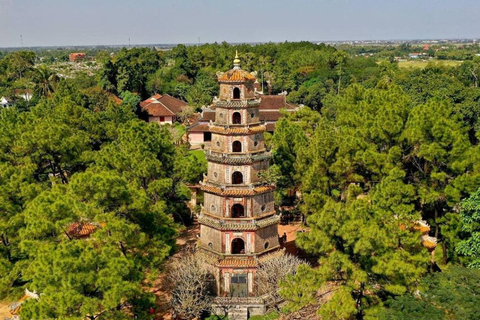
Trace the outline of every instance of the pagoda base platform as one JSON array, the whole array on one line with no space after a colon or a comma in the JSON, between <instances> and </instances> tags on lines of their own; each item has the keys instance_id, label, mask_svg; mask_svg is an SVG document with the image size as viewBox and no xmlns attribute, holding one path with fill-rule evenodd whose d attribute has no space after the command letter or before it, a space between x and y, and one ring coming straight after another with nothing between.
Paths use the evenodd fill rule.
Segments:
<instances>
[{"instance_id":1,"label":"pagoda base platform","mask_svg":"<svg viewBox=\"0 0 480 320\"><path fill-rule=\"evenodd\" d=\"M260 297L216 297L212 305L213 309L213 313L220 316L227 316L228 314L228 319L241 320L247 320L251 316L259 315L263 315L267 313L267 296L262 296Z\"/></svg>"}]
</instances>

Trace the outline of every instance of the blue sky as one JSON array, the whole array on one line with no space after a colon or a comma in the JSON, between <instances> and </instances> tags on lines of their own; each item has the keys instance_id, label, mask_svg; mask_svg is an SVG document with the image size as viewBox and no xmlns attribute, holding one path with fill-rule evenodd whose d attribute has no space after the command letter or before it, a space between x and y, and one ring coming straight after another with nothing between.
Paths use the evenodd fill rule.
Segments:
<instances>
[{"instance_id":1,"label":"blue sky","mask_svg":"<svg viewBox=\"0 0 480 320\"><path fill-rule=\"evenodd\" d=\"M131 44L185 43L210 42L251 42L315 40L416 39L423 38L480 38L480 1L466 0L268 0L238 0L82 0L0 0L0 47L20 46L20 34L25 46L127 44L130 38Z\"/></svg>"}]
</instances>

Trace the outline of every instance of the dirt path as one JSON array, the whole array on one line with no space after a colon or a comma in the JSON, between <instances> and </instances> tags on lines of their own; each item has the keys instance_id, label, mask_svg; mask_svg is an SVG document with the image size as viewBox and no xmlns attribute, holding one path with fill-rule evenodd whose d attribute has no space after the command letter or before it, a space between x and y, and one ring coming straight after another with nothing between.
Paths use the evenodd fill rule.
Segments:
<instances>
[{"instance_id":1,"label":"dirt path","mask_svg":"<svg viewBox=\"0 0 480 320\"><path fill-rule=\"evenodd\" d=\"M295 241L297 236L297 232L299 232L306 229L305 228L305 227L299 224L289 224L287 225L279 225L278 230L279 235L280 237L286 234L287 242L285 247L287 252L293 255L299 255L300 253L295 244Z\"/></svg>"},{"instance_id":2,"label":"dirt path","mask_svg":"<svg viewBox=\"0 0 480 320\"><path fill-rule=\"evenodd\" d=\"M11 317L10 310L10 303L4 301L0 301L0 319L2 320L5 318L9 318Z\"/></svg>"},{"instance_id":3,"label":"dirt path","mask_svg":"<svg viewBox=\"0 0 480 320\"><path fill-rule=\"evenodd\" d=\"M152 284L150 291L155 294L156 298L155 305L156 303L155 314L155 320L172 320L170 305L171 296L168 288L170 287L165 273L163 271L156 280ZM176 240L176 243L178 247L178 252L174 254L174 256L183 254L184 252L188 251L188 247L194 246L198 239L197 236L199 233L199 226L196 227L185 229L179 236Z\"/></svg>"}]
</instances>

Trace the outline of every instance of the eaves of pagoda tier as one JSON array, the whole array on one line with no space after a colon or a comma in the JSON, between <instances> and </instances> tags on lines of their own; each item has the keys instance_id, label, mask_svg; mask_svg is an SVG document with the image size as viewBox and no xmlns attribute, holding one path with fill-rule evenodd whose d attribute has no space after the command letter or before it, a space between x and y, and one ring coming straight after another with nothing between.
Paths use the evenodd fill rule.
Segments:
<instances>
[{"instance_id":1,"label":"eaves of pagoda tier","mask_svg":"<svg viewBox=\"0 0 480 320\"><path fill-rule=\"evenodd\" d=\"M199 223L203 224L218 230L225 231L253 231L257 230L273 225L278 224L280 220L278 216L273 211L263 216L268 216L262 219L258 219L258 217L253 217L239 220L241 219L236 218L228 219L216 217L215 218L205 214L200 215L198 219Z\"/></svg>"},{"instance_id":2,"label":"eaves of pagoda tier","mask_svg":"<svg viewBox=\"0 0 480 320\"><path fill-rule=\"evenodd\" d=\"M239 267L239 264L246 263L245 261L250 261L251 264L255 263L255 267L258 263L263 261L263 257L267 257L277 252L281 245L276 245L264 250L260 252L239 254L234 254L230 253L230 254L218 252L206 246L201 246L201 248L211 259L215 258L218 259L216 265L222 264L224 260L237 263L236 267Z\"/></svg>"},{"instance_id":3,"label":"eaves of pagoda tier","mask_svg":"<svg viewBox=\"0 0 480 320\"><path fill-rule=\"evenodd\" d=\"M260 104L260 100L256 99L248 100L225 100L215 99L213 102L213 106L228 109L239 109L246 108L259 107Z\"/></svg>"},{"instance_id":4,"label":"eaves of pagoda tier","mask_svg":"<svg viewBox=\"0 0 480 320\"><path fill-rule=\"evenodd\" d=\"M272 185L260 185L256 186L252 185L247 186L243 185L228 185L216 186L209 182L208 184L202 181L200 184L200 189L203 191L215 194L221 196L240 196L238 197L247 196L252 196L269 192L273 191L276 187Z\"/></svg>"},{"instance_id":5,"label":"eaves of pagoda tier","mask_svg":"<svg viewBox=\"0 0 480 320\"><path fill-rule=\"evenodd\" d=\"M208 151L205 153L207 161L218 163L236 165L240 165L251 164L255 162L259 162L271 159L271 153L264 149L254 153L253 152L231 153L223 153L212 151Z\"/></svg>"},{"instance_id":6,"label":"eaves of pagoda tier","mask_svg":"<svg viewBox=\"0 0 480 320\"><path fill-rule=\"evenodd\" d=\"M266 131L266 126L262 124L243 126L220 126L222 125L209 124L209 132L214 133L228 135L249 135L253 134L262 133Z\"/></svg>"},{"instance_id":7,"label":"eaves of pagoda tier","mask_svg":"<svg viewBox=\"0 0 480 320\"><path fill-rule=\"evenodd\" d=\"M219 260L214 265L220 268L255 268L269 260L285 253L276 249L279 247L273 247L258 254L230 255Z\"/></svg>"}]
</instances>

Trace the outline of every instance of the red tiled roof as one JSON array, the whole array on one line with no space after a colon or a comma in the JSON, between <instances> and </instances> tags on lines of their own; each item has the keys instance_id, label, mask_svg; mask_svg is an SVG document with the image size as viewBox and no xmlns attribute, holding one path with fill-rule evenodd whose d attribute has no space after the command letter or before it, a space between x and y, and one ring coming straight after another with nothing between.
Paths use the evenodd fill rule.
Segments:
<instances>
[{"instance_id":1,"label":"red tiled roof","mask_svg":"<svg viewBox=\"0 0 480 320\"><path fill-rule=\"evenodd\" d=\"M209 122L210 120L215 122L216 114L214 110L206 110L204 111L203 112L201 118L200 117L199 121L205 121Z\"/></svg>"},{"instance_id":2,"label":"red tiled roof","mask_svg":"<svg viewBox=\"0 0 480 320\"><path fill-rule=\"evenodd\" d=\"M266 126L266 131L271 132L273 132L275 128L275 123L267 123Z\"/></svg>"},{"instance_id":3,"label":"red tiled roof","mask_svg":"<svg viewBox=\"0 0 480 320\"><path fill-rule=\"evenodd\" d=\"M265 95L261 97L261 99L259 109L262 110L268 109L275 110L284 109L282 108L289 109L294 109L298 107L294 105L286 102L286 96L284 95Z\"/></svg>"},{"instance_id":4,"label":"red tiled roof","mask_svg":"<svg viewBox=\"0 0 480 320\"><path fill-rule=\"evenodd\" d=\"M187 103L183 101L166 94L166 95L161 96L161 98L157 99L157 100L174 113L177 114L182 111L183 107L187 105Z\"/></svg>"},{"instance_id":5,"label":"red tiled roof","mask_svg":"<svg viewBox=\"0 0 480 320\"><path fill-rule=\"evenodd\" d=\"M82 238L90 236L97 228L96 226L88 222L74 222L68 227L67 232L68 235L74 238Z\"/></svg>"},{"instance_id":6,"label":"red tiled roof","mask_svg":"<svg viewBox=\"0 0 480 320\"><path fill-rule=\"evenodd\" d=\"M264 132L266 130L264 125L258 125L253 127L248 128L242 127L236 127L226 128L218 126L213 126L210 128L210 132L220 133L227 134L248 134Z\"/></svg>"},{"instance_id":7,"label":"red tiled roof","mask_svg":"<svg viewBox=\"0 0 480 320\"><path fill-rule=\"evenodd\" d=\"M252 267L256 267L259 265L258 264L255 260L251 259L240 259L229 258L218 261L216 264L219 267L242 267L247 268Z\"/></svg>"},{"instance_id":8,"label":"red tiled roof","mask_svg":"<svg viewBox=\"0 0 480 320\"><path fill-rule=\"evenodd\" d=\"M32 90L28 89L14 89L14 94L17 95L30 95L34 92Z\"/></svg>"},{"instance_id":9,"label":"red tiled roof","mask_svg":"<svg viewBox=\"0 0 480 320\"><path fill-rule=\"evenodd\" d=\"M262 186L251 189L227 189L223 190L219 188L212 186L202 185L201 190L222 196L252 196L258 194L262 194L273 190L276 188L273 186Z\"/></svg>"},{"instance_id":10,"label":"red tiled roof","mask_svg":"<svg viewBox=\"0 0 480 320\"><path fill-rule=\"evenodd\" d=\"M433 250L437 245L437 238L428 236L429 235L424 235L421 237L422 243L422 245L428 249L429 249Z\"/></svg>"},{"instance_id":11,"label":"red tiled roof","mask_svg":"<svg viewBox=\"0 0 480 320\"><path fill-rule=\"evenodd\" d=\"M158 117L159 116L174 116L175 114L159 102L153 102L146 105L148 106L143 107L143 110L147 112L150 116Z\"/></svg>"},{"instance_id":12,"label":"red tiled roof","mask_svg":"<svg viewBox=\"0 0 480 320\"><path fill-rule=\"evenodd\" d=\"M250 73L241 69L232 69L222 74L218 77L218 81L221 82L237 82L248 81L252 81L256 79L256 77Z\"/></svg>"},{"instance_id":13,"label":"red tiled roof","mask_svg":"<svg viewBox=\"0 0 480 320\"><path fill-rule=\"evenodd\" d=\"M84 53L72 53L69 55L69 59L70 61L79 60L83 60L86 56L86 54Z\"/></svg>"},{"instance_id":14,"label":"red tiled roof","mask_svg":"<svg viewBox=\"0 0 480 320\"><path fill-rule=\"evenodd\" d=\"M209 125L207 124L197 123L193 125L187 130L190 132L209 132Z\"/></svg>"},{"instance_id":15,"label":"red tiled roof","mask_svg":"<svg viewBox=\"0 0 480 320\"><path fill-rule=\"evenodd\" d=\"M282 115L278 110L263 110L259 113L260 117L260 120L265 121L278 121Z\"/></svg>"},{"instance_id":16,"label":"red tiled roof","mask_svg":"<svg viewBox=\"0 0 480 320\"><path fill-rule=\"evenodd\" d=\"M173 97L169 95L164 95L162 96L158 94L145 100L140 103L141 108L145 111L151 116L171 116L176 115L182 111L183 107L187 105L185 102Z\"/></svg>"}]
</instances>

